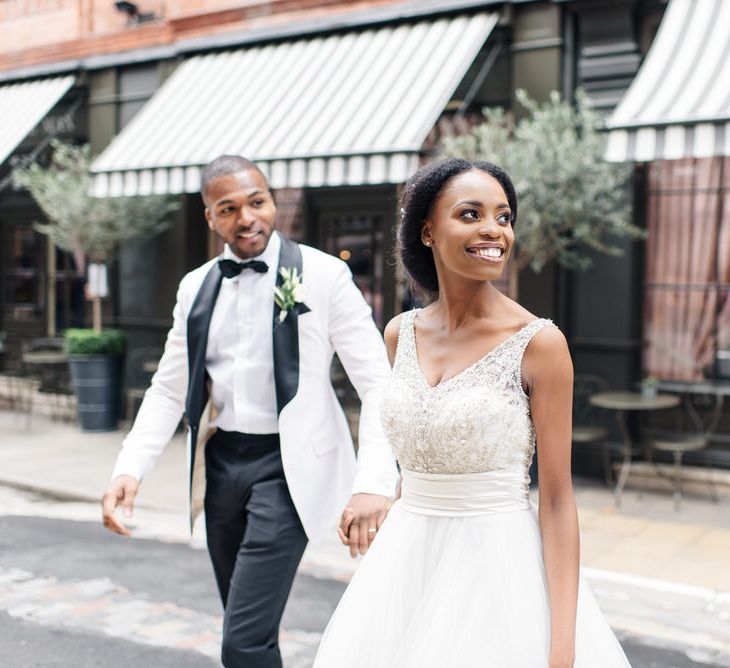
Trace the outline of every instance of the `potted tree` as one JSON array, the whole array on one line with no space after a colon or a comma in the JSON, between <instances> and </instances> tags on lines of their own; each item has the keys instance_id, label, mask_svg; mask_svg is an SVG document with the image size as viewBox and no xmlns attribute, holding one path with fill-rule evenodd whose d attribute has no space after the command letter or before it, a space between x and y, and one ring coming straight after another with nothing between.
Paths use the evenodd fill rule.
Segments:
<instances>
[{"instance_id":1,"label":"potted tree","mask_svg":"<svg viewBox=\"0 0 730 668\"><path fill-rule=\"evenodd\" d=\"M70 373L77 401L79 421L83 431L111 431L117 428L120 400L122 360L126 344L126 337L122 331L114 329L103 329L99 331L92 329L68 329L65 333L65 341Z\"/></svg>"},{"instance_id":2,"label":"potted tree","mask_svg":"<svg viewBox=\"0 0 730 668\"><path fill-rule=\"evenodd\" d=\"M507 170L513 181L520 201L519 232L509 267L510 297L518 298L518 273L527 266L539 273L551 260L570 270L584 270L591 266L590 250L609 255L621 255L621 250L610 241L621 237L644 238L644 231L630 223L630 208L625 186L630 176L630 166L604 161L605 139L602 117L593 110L587 97L581 90L577 91L575 106L561 99L556 91L545 104L538 104L521 89L516 94L518 101L528 113L517 122L500 108L484 109L485 121L475 126L467 135L445 139L442 152L447 156L494 162Z\"/></svg>"},{"instance_id":3,"label":"potted tree","mask_svg":"<svg viewBox=\"0 0 730 668\"><path fill-rule=\"evenodd\" d=\"M102 328L102 299L107 296L107 267L120 243L134 238L155 236L167 227L169 215L178 207L177 203L161 196L109 198L96 198L91 195L90 150L88 145L75 146L54 140L51 144L52 152L49 166L36 163L13 173L14 185L28 189L47 218L47 222L35 224L35 229L48 236L57 247L72 254L79 271L87 274L86 295L92 304L92 327L88 329L71 329L66 331L65 338L71 376L77 400L80 424L83 431L107 431L116 429L120 401L122 357L125 349L125 335L122 331Z\"/></svg>"}]
</instances>

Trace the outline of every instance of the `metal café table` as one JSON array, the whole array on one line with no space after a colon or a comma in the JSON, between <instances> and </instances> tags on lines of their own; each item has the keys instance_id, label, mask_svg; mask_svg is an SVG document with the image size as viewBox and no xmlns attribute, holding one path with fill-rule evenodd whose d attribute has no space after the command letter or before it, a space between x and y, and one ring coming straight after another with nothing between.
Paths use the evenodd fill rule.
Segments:
<instances>
[{"instance_id":1,"label":"metal caf\u00e9 table","mask_svg":"<svg viewBox=\"0 0 730 668\"><path fill-rule=\"evenodd\" d=\"M700 381L659 381L658 386L659 390L685 396L692 395L701 395L714 397L714 407L708 423L707 431L710 433L714 432L718 424L723 411L725 397L730 396L730 380L723 380L707 379Z\"/></svg>"},{"instance_id":2,"label":"metal caf\u00e9 table","mask_svg":"<svg viewBox=\"0 0 730 668\"><path fill-rule=\"evenodd\" d=\"M620 506L622 492L630 474L632 455L641 453L634 444L630 435L626 422L626 411L648 411L666 409L678 406L681 400L678 396L669 394L658 394L654 396L648 396L636 392L610 391L594 394L589 399L590 403L597 407L615 411L616 419L622 438L622 461L620 465L620 473L614 489L615 501L616 506Z\"/></svg>"},{"instance_id":3,"label":"metal caf\u00e9 table","mask_svg":"<svg viewBox=\"0 0 730 668\"><path fill-rule=\"evenodd\" d=\"M35 352L28 352L22 353L21 359L25 364L46 365L65 364L67 360L67 356L66 353L58 351L37 351Z\"/></svg>"}]
</instances>

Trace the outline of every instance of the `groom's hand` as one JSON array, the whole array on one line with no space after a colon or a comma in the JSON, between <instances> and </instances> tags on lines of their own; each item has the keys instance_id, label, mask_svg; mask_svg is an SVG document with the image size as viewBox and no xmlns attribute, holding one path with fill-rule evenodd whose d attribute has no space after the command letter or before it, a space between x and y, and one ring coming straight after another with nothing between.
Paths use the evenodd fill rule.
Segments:
<instances>
[{"instance_id":1,"label":"groom's hand","mask_svg":"<svg viewBox=\"0 0 730 668\"><path fill-rule=\"evenodd\" d=\"M115 517L115 510L119 504L123 507L125 517L131 517L134 505L134 501L138 491L139 483L133 476L127 475L120 475L115 478L105 492L102 498L102 513L104 526L111 531L127 537L132 533Z\"/></svg>"},{"instance_id":2,"label":"groom's hand","mask_svg":"<svg viewBox=\"0 0 730 668\"><path fill-rule=\"evenodd\" d=\"M358 552L364 555L372 542L386 517L389 507L389 501L388 497L372 494L360 493L352 496L347 506L343 511L338 529L338 534L343 544L349 546L351 557L355 558Z\"/></svg>"}]
</instances>

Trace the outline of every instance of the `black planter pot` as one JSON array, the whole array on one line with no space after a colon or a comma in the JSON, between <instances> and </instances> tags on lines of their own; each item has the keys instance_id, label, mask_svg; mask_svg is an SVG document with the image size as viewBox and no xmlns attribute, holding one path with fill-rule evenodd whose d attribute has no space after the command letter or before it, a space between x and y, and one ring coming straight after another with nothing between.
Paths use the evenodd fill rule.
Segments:
<instances>
[{"instance_id":1,"label":"black planter pot","mask_svg":"<svg viewBox=\"0 0 730 668\"><path fill-rule=\"evenodd\" d=\"M118 428L121 382L121 360L119 356L105 355L70 355L68 359L71 377L77 401L79 421L83 432L99 432L112 431Z\"/></svg>"}]
</instances>

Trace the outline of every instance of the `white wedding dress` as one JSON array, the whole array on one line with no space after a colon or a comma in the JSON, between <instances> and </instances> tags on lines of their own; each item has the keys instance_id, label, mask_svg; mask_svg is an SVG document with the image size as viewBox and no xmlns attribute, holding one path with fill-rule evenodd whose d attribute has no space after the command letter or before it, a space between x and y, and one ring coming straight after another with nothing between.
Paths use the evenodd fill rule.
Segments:
<instances>
[{"instance_id":1,"label":"white wedding dress","mask_svg":"<svg viewBox=\"0 0 730 668\"><path fill-rule=\"evenodd\" d=\"M536 319L458 375L430 388L418 365L413 324L414 310L403 315L394 369L383 398L381 413L384 427L402 469L402 496L395 504L345 592L325 632L313 668L548 668L550 614L539 524L528 494L530 465L536 444L527 397L521 387L521 359L532 336L551 322ZM630 666L619 644L604 619L587 584L580 579L576 633L576 668L614 668Z\"/></svg>"}]
</instances>

